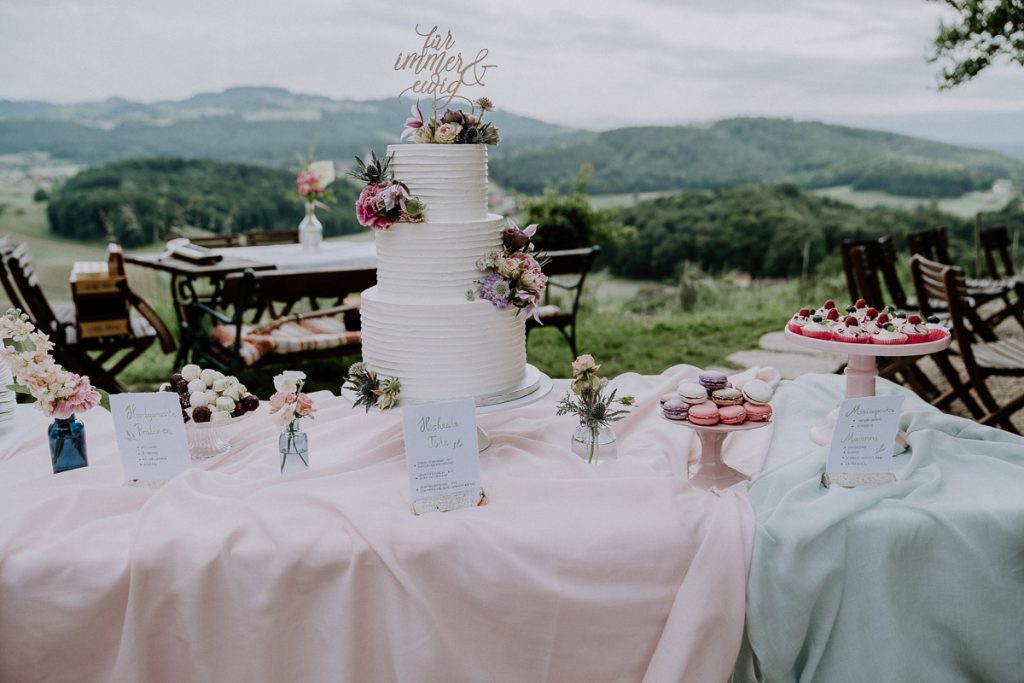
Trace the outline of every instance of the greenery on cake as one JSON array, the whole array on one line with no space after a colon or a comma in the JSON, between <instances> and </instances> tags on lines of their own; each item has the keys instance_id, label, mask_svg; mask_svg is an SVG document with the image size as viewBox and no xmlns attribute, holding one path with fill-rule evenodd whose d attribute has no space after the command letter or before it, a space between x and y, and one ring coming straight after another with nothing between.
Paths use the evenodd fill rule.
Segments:
<instances>
[{"instance_id":1,"label":"greenery on cake","mask_svg":"<svg viewBox=\"0 0 1024 683\"><path fill-rule=\"evenodd\" d=\"M483 121L484 114L495 110L492 101L485 96L473 101L471 111L467 113L457 109L449 109L438 119L435 115L425 120L418 101L411 108L411 117L406 120L401 139L411 139L413 143L428 144L484 144L497 145L500 141L499 131L492 123Z\"/></svg>"}]
</instances>

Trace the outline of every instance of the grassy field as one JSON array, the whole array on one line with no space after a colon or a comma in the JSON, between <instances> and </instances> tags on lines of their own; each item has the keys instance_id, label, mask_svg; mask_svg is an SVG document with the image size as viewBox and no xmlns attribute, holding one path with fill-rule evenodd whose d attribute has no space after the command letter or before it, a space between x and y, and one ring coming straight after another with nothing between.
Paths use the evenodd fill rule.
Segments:
<instances>
[{"instance_id":1,"label":"grassy field","mask_svg":"<svg viewBox=\"0 0 1024 683\"><path fill-rule=\"evenodd\" d=\"M812 191L816 194L829 197L862 208L879 206L904 209L913 209L919 206L928 206L934 202L939 210L962 218L973 218L979 211L998 211L1006 205L1008 197L988 191L967 193L959 197L934 200L925 198L897 196L877 191L862 191L854 190L848 186L837 186Z\"/></svg>"}]
</instances>

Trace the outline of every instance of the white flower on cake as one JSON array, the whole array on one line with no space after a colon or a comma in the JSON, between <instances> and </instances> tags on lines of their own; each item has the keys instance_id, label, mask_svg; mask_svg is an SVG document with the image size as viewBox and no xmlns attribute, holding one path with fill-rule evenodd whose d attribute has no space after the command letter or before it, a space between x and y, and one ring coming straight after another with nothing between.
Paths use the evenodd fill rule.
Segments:
<instances>
[{"instance_id":1,"label":"white flower on cake","mask_svg":"<svg viewBox=\"0 0 1024 683\"><path fill-rule=\"evenodd\" d=\"M426 144L434 141L432 128L427 127L422 127L417 129L412 135L412 142L420 144Z\"/></svg>"},{"instance_id":2,"label":"white flower on cake","mask_svg":"<svg viewBox=\"0 0 1024 683\"><path fill-rule=\"evenodd\" d=\"M285 371L274 377L274 386L276 392L288 394L296 392L299 382L306 379L305 373L301 371Z\"/></svg>"},{"instance_id":3,"label":"white flower on cake","mask_svg":"<svg viewBox=\"0 0 1024 683\"><path fill-rule=\"evenodd\" d=\"M438 127L434 137L436 142L446 144L454 143L462 129L462 126L456 123L443 123Z\"/></svg>"}]
</instances>

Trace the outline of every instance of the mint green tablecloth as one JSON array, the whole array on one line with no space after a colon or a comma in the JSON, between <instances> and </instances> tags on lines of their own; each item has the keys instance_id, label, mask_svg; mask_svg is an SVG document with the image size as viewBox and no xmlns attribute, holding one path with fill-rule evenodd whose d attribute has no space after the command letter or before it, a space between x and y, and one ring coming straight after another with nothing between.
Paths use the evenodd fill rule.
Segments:
<instances>
[{"instance_id":1,"label":"mint green tablecloth","mask_svg":"<svg viewBox=\"0 0 1024 683\"><path fill-rule=\"evenodd\" d=\"M893 459L898 482L886 486L852 489L827 489L820 485L826 450L810 442L805 432L842 399L843 377L812 374L782 385L775 397L775 433L762 474L752 482L749 492L757 523L748 587L747 640L736 667L735 681L844 683L1024 681L1024 439L938 412L911 393L880 379L878 394L905 393L901 425L909 434L910 451Z\"/></svg>"}]
</instances>

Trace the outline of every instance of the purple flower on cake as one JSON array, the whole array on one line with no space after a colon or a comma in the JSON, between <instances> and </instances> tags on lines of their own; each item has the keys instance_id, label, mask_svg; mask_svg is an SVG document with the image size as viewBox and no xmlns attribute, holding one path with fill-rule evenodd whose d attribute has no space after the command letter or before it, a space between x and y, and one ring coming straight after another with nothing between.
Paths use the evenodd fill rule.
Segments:
<instances>
[{"instance_id":1,"label":"purple flower on cake","mask_svg":"<svg viewBox=\"0 0 1024 683\"><path fill-rule=\"evenodd\" d=\"M402 134L400 139L404 139L415 136L424 126L424 121L422 112L420 109L418 99L411 109L412 116L405 121L405 129Z\"/></svg>"},{"instance_id":2,"label":"purple flower on cake","mask_svg":"<svg viewBox=\"0 0 1024 683\"><path fill-rule=\"evenodd\" d=\"M409 192L401 185L396 183L379 190L375 198L379 209L386 211L392 211L397 205L404 212L406 209L406 201L409 197Z\"/></svg>"},{"instance_id":3,"label":"purple flower on cake","mask_svg":"<svg viewBox=\"0 0 1024 683\"><path fill-rule=\"evenodd\" d=\"M481 296L500 309L506 309L511 303L512 294L511 281L507 278L497 273L493 273L483 280L481 287Z\"/></svg>"}]
</instances>

